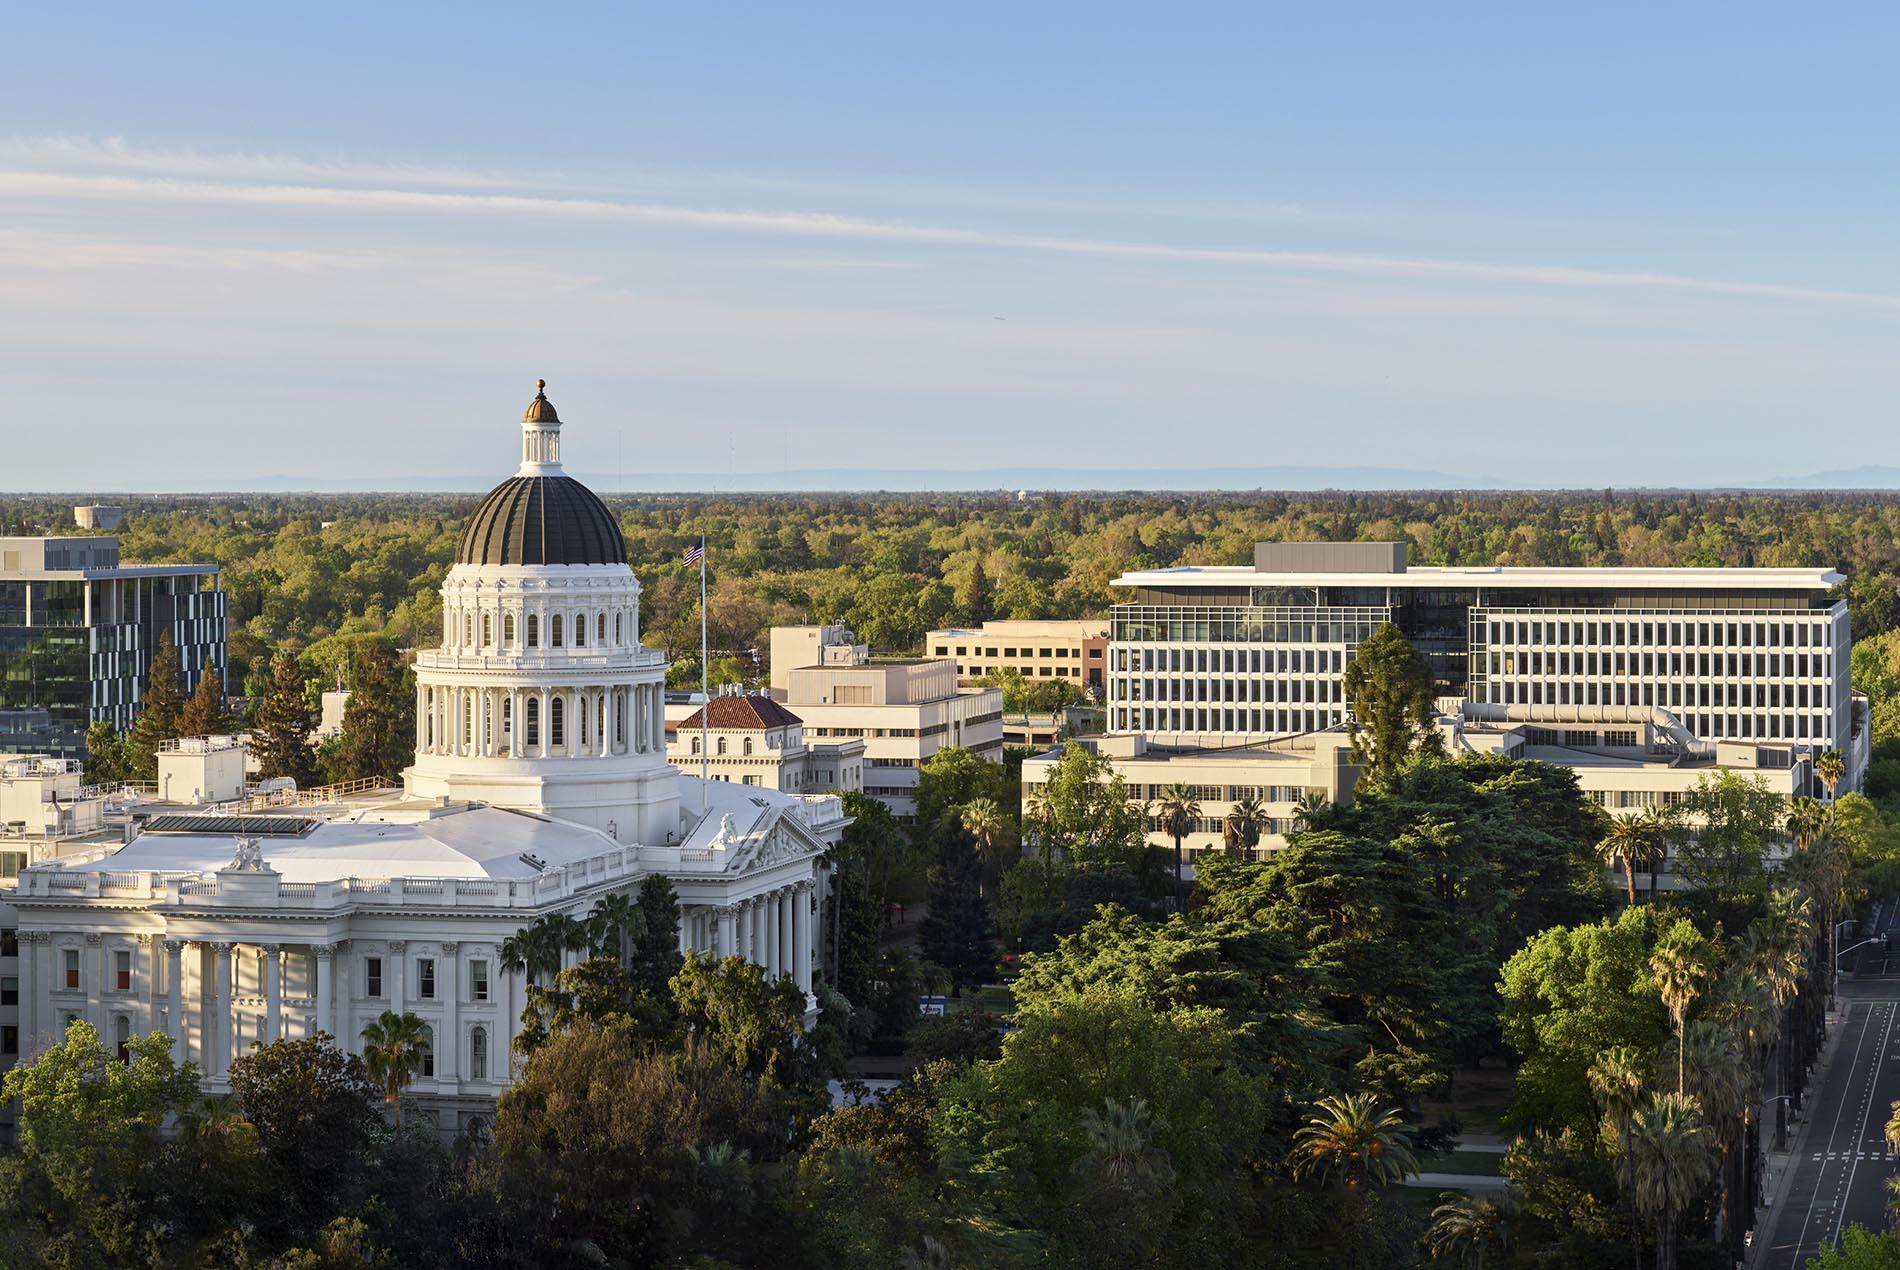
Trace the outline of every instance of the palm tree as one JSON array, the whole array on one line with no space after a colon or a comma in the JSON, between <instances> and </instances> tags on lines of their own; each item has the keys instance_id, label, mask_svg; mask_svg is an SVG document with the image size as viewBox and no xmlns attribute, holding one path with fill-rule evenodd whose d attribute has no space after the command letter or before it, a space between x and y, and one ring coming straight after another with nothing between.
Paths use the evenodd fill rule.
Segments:
<instances>
[{"instance_id":1,"label":"palm tree","mask_svg":"<svg viewBox=\"0 0 1900 1270\"><path fill-rule=\"evenodd\" d=\"M1900 1154L1900 1100L1892 1104L1890 1111L1890 1116L1885 1126L1885 1139L1892 1151Z\"/></svg>"},{"instance_id":2,"label":"palm tree","mask_svg":"<svg viewBox=\"0 0 1900 1270\"><path fill-rule=\"evenodd\" d=\"M1684 937L1671 936L1658 943L1651 956L1651 970L1664 1005L1679 1035L1678 1092L1686 1092L1687 1013L1690 1005L1699 993L1701 983L1710 973L1700 941Z\"/></svg>"},{"instance_id":3,"label":"palm tree","mask_svg":"<svg viewBox=\"0 0 1900 1270\"><path fill-rule=\"evenodd\" d=\"M1659 866L1667 860L1669 848L1676 842L1679 831L1679 821L1675 809L1652 804L1641 813L1640 822L1649 833L1651 841L1647 858L1651 881L1650 893L1652 899L1657 895Z\"/></svg>"},{"instance_id":4,"label":"palm tree","mask_svg":"<svg viewBox=\"0 0 1900 1270\"><path fill-rule=\"evenodd\" d=\"M958 816L963 829L970 834L976 845L982 865L979 881L979 894L987 896L989 881L996 869L995 847L1006 828L1006 821L1000 806L993 798L985 796L974 799L962 808Z\"/></svg>"},{"instance_id":5,"label":"palm tree","mask_svg":"<svg viewBox=\"0 0 1900 1270\"><path fill-rule=\"evenodd\" d=\"M415 1014L384 1011L378 1019L366 1025L363 1030L365 1064L369 1078L384 1088L386 1102L394 1107L397 1127L402 1123L401 1094L421 1069L427 1044L427 1024Z\"/></svg>"},{"instance_id":6,"label":"palm tree","mask_svg":"<svg viewBox=\"0 0 1900 1270\"><path fill-rule=\"evenodd\" d=\"M1655 1094L1633 1117L1631 1138L1639 1209L1656 1222L1657 1246L1656 1270L1674 1270L1678 1221L1709 1179L1713 1169L1713 1136L1702 1120L1694 1098L1682 1093Z\"/></svg>"},{"instance_id":7,"label":"palm tree","mask_svg":"<svg viewBox=\"0 0 1900 1270\"><path fill-rule=\"evenodd\" d=\"M1257 796L1247 795L1235 801L1225 820L1224 837L1230 854L1249 856L1258 845L1268 821L1265 806Z\"/></svg>"},{"instance_id":8,"label":"palm tree","mask_svg":"<svg viewBox=\"0 0 1900 1270\"><path fill-rule=\"evenodd\" d=\"M646 932L644 914L630 896L623 893L611 893L597 900L588 918L589 942L597 953L611 950L616 960L624 965L627 959L627 940L643 938Z\"/></svg>"},{"instance_id":9,"label":"palm tree","mask_svg":"<svg viewBox=\"0 0 1900 1270\"><path fill-rule=\"evenodd\" d=\"M1744 963L1766 983L1780 1018L1780 1033L1776 1042L1777 1066L1776 1095L1787 1095L1793 1068L1793 1023L1790 1005L1796 998L1807 964L1807 951L1813 916L1813 901L1793 888L1783 887L1770 892L1766 913L1751 924L1742 942ZM1785 1149L1787 1106L1786 1097L1776 1097L1776 1150Z\"/></svg>"},{"instance_id":10,"label":"palm tree","mask_svg":"<svg viewBox=\"0 0 1900 1270\"><path fill-rule=\"evenodd\" d=\"M533 924L539 931L548 960L556 972L563 967L565 952L588 949L591 941L587 926L570 914L554 914L539 919Z\"/></svg>"},{"instance_id":11,"label":"palm tree","mask_svg":"<svg viewBox=\"0 0 1900 1270\"><path fill-rule=\"evenodd\" d=\"M1410 1132L1396 1109L1381 1105L1376 1094L1364 1092L1321 1098L1304 1126L1295 1134L1293 1174L1297 1181L1316 1175L1323 1183L1337 1177L1344 1183L1344 1203L1349 1213L1366 1182L1382 1185L1419 1172L1410 1144Z\"/></svg>"},{"instance_id":12,"label":"palm tree","mask_svg":"<svg viewBox=\"0 0 1900 1270\"><path fill-rule=\"evenodd\" d=\"M1642 1270L1642 1263L1636 1205L1636 1182L1630 1138L1633 1119L1643 1099L1645 1065L1635 1046L1614 1046L1603 1052L1589 1070L1588 1079L1593 1096L1616 1129L1625 1166L1625 1183L1630 1214L1630 1225L1634 1270Z\"/></svg>"},{"instance_id":13,"label":"palm tree","mask_svg":"<svg viewBox=\"0 0 1900 1270\"><path fill-rule=\"evenodd\" d=\"M1112 1185L1150 1194L1174 1176L1165 1154L1151 1146L1157 1125L1143 1098L1133 1098L1124 1104L1111 1097L1104 1099L1104 1110L1086 1109L1080 1121L1091 1148L1077 1164L1078 1169L1091 1168Z\"/></svg>"},{"instance_id":14,"label":"palm tree","mask_svg":"<svg viewBox=\"0 0 1900 1270\"><path fill-rule=\"evenodd\" d=\"M1433 1261L1453 1261L1482 1270L1487 1250L1505 1251L1509 1243L1504 1225L1505 1211L1498 1203L1468 1193L1449 1196L1432 1211L1432 1222L1424 1237Z\"/></svg>"},{"instance_id":15,"label":"palm tree","mask_svg":"<svg viewBox=\"0 0 1900 1270\"><path fill-rule=\"evenodd\" d=\"M1174 842L1175 908L1179 912L1183 908L1182 899L1184 863L1183 838L1194 830L1201 816L1201 809L1191 786L1177 783L1165 787L1160 805L1161 830L1172 837Z\"/></svg>"},{"instance_id":16,"label":"palm tree","mask_svg":"<svg viewBox=\"0 0 1900 1270\"><path fill-rule=\"evenodd\" d=\"M1653 839L1648 829L1634 816L1615 817L1611 829L1598 844L1599 854L1613 867L1620 862L1626 875L1626 887L1629 906L1634 907L1636 900L1633 877L1633 871L1637 862L1648 858Z\"/></svg>"},{"instance_id":17,"label":"palm tree","mask_svg":"<svg viewBox=\"0 0 1900 1270\"><path fill-rule=\"evenodd\" d=\"M1301 793L1295 803L1292 818L1298 829L1307 830L1315 828L1329 806L1328 800L1320 790L1308 789Z\"/></svg>"},{"instance_id":18,"label":"palm tree","mask_svg":"<svg viewBox=\"0 0 1900 1270\"><path fill-rule=\"evenodd\" d=\"M1785 817L1786 831L1794 838L1797 849L1804 850L1810 847L1823 830L1826 822L1826 807L1818 800L1805 796L1792 799Z\"/></svg>"},{"instance_id":19,"label":"palm tree","mask_svg":"<svg viewBox=\"0 0 1900 1270\"><path fill-rule=\"evenodd\" d=\"M1829 801L1832 801L1837 787L1847 774L1846 762L1838 751L1830 749L1823 752L1815 758L1813 768L1814 774L1825 786Z\"/></svg>"},{"instance_id":20,"label":"palm tree","mask_svg":"<svg viewBox=\"0 0 1900 1270\"><path fill-rule=\"evenodd\" d=\"M1701 1113L1713 1130L1722 1161L1721 1176L1722 1203L1717 1211L1726 1215L1725 1232L1731 1243L1738 1242L1744 1222L1741 1213L1742 1180L1736 1176L1745 1143L1744 1134L1748 1107L1759 1088L1741 1038L1719 1019L1699 1019L1690 1028L1690 1050L1697 1056L1690 1068Z\"/></svg>"}]
</instances>

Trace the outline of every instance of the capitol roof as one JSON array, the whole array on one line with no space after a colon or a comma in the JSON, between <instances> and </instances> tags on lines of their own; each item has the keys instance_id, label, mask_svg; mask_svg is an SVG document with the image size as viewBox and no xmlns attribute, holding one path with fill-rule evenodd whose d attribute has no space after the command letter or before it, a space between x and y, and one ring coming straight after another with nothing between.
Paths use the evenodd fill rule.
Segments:
<instances>
[{"instance_id":1,"label":"capitol roof","mask_svg":"<svg viewBox=\"0 0 1900 1270\"><path fill-rule=\"evenodd\" d=\"M400 820L347 817L318 822L297 836L268 836L259 843L263 861L287 882L331 882L353 877L413 877L520 880L617 849L618 843L594 829L533 814L490 807L474 807ZM237 837L227 832L145 832L110 855L83 862L58 862L67 871L135 872L211 874L232 864Z\"/></svg>"}]
</instances>

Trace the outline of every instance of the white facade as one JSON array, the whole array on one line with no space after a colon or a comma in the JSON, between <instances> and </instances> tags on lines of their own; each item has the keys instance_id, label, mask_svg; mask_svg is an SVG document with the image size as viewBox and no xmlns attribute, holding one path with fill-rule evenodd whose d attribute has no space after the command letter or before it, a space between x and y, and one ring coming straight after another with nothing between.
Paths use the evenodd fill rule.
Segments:
<instances>
[{"instance_id":1,"label":"white facade","mask_svg":"<svg viewBox=\"0 0 1900 1270\"><path fill-rule=\"evenodd\" d=\"M1664 710L1699 742L1736 741L1856 755L1855 713L1848 681L1849 630L1846 603L1829 595L1842 576L1823 569L1407 568L1401 544L1260 544L1254 566L1189 567L1131 572L1115 580L1130 599L1112 610L1108 727L1187 745L1225 746L1319 731L1348 721L1344 674L1358 644L1387 622L1397 623L1432 666L1442 695L1518 711L1561 710L1571 722L1607 724Z\"/></svg>"},{"instance_id":2,"label":"white facade","mask_svg":"<svg viewBox=\"0 0 1900 1270\"><path fill-rule=\"evenodd\" d=\"M178 738L161 742L157 756L157 793L160 800L176 803L218 803L240 799L246 792L248 752L244 744L233 736L201 736Z\"/></svg>"},{"instance_id":3,"label":"white facade","mask_svg":"<svg viewBox=\"0 0 1900 1270\"><path fill-rule=\"evenodd\" d=\"M431 1063L411 1091L440 1114L445 1132L469 1126L511 1078L511 1045L526 997L522 972L501 965L501 942L541 917L584 916L605 895L631 894L653 873L668 876L680 898L681 949L747 957L810 994L826 899L821 858L848 824L839 800L684 778L665 756L661 661L638 644L638 584L625 564L460 564L445 581L443 645L418 657L417 746L404 791L266 817L155 816L133 840L26 867L15 892L19 947L17 1033L27 1057L58 1038L69 1019L89 1019L109 1044L152 1029L167 1031L215 1092L227 1088L231 1061L254 1043L326 1030L360 1053L363 1026L386 1010L416 1012L432 1030ZM524 474L558 474L558 419L539 397L523 427Z\"/></svg>"},{"instance_id":4,"label":"white facade","mask_svg":"<svg viewBox=\"0 0 1900 1270\"><path fill-rule=\"evenodd\" d=\"M999 764L1002 758L1002 695L1000 689L959 687L953 659L875 657L842 626L775 628L771 635L773 696L803 720L805 735L824 745L858 739L864 744L864 793L885 803L900 821L915 816L918 768L941 749L960 746Z\"/></svg>"}]
</instances>

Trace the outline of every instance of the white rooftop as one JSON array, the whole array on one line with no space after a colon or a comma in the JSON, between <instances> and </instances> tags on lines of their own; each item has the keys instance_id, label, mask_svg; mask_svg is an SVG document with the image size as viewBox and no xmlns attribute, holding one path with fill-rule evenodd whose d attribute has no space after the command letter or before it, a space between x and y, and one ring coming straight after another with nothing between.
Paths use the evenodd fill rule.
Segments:
<instances>
[{"instance_id":1,"label":"white rooftop","mask_svg":"<svg viewBox=\"0 0 1900 1270\"><path fill-rule=\"evenodd\" d=\"M1834 570L1815 568L1511 567L1411 566L1396 572L1351 572L1259 571L1251 565L1232 566L1186 566L1125 572L1111 584L1122 587L1161 587L1306 586L1476 589L1482 587L1689 590L1828 590L1846 579Z\"/></svg>"},{"instance_id":2,"label":"white rooftop","mask_svg":"<svg viewBox=\"0 0 1900 1270\"><path fill-rule=\"evenodd\" d=\"M262 837L261 858L287 882L318 883L370 877L530 879L544 871L522 858L527 853L551 870L617 849L619 845L603 833L581 826L497 808L479 807L414 819L395 820L346 817L322 822L300 837ZM108 856L83 862L59 862L69 872L148 872L209 875L230 865L237 851L234 835L147 832Z\"/></svg>"}]
</instances>

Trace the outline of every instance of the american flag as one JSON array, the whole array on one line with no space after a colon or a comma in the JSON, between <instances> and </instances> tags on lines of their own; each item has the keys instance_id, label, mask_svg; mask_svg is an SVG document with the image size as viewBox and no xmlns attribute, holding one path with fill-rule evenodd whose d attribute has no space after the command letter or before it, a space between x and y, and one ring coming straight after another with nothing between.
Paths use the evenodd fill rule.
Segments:
<instances>
[{"instance_id":1,"label":"american flag","mask_svg":"<svg viewBox=\"0 0 1900 1270\"><path fill-rule=\"evenodd\" d=\"M701 562L704 556L705 539L701 536L692 543L684 553L683 563L690 566Z\"/></svg>"}]
</instances>

